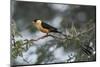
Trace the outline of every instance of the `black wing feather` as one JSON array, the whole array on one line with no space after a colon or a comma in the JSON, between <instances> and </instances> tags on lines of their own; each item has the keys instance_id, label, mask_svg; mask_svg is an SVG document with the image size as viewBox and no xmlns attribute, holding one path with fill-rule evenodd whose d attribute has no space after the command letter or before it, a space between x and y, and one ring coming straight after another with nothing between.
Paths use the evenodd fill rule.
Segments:
<instances>
[{"instance_id":1,"label":"black wing feather","mask_svg":"<svg viewBox=\"0 0 100 67\"><path fill-rule=\"evenodd\" d=\"M57 31L57 28L54 27L47 24L43 22L42 24L43 28L49 29L51 32Z\"/></svg>"}]
</instances>

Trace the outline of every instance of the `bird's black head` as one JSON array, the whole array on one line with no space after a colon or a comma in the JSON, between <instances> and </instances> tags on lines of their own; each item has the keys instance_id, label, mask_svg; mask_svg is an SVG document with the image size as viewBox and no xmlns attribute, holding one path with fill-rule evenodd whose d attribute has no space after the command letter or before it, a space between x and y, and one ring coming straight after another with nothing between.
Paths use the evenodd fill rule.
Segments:
<instances>
[{"instance_id":1,"label":"bird's black head","mask_svg":"<svg viewBox=\"0 0 100 67\"><path fill-rule=\"evenodd\" d=\"M36 22L41 19L35 19L32 21Z\"/></svg>"}]
</instances>

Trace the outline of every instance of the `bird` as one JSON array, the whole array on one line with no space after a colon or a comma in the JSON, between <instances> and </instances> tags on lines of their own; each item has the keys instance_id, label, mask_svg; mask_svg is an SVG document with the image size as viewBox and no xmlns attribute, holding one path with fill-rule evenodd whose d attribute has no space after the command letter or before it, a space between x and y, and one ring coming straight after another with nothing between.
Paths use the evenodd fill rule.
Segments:
<instances>
[{"instance_id":1,"label":"bird","mask_svg":"<svg viewBox=\"0 0 100 67\"><path fill-rule=\"evenodd\" d=\"M58 29L46 23L40 19L34 19L32 22L35 27L40 31L44 33L48 33L47 34L51 32L59 33L62 34L62 32L58 31ZM67 36L65 34L62 35Z\"/></svg>"}]
</instances>

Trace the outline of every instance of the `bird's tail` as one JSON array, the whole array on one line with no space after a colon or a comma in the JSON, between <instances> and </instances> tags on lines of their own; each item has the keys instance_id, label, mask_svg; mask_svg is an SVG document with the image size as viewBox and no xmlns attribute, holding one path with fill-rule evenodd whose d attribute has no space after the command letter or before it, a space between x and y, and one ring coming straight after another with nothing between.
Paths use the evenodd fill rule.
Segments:
<instances>
[{"instance_id":1,"label":"bird's tail","mask_svg":"<svg viewBox=\"0 0 100 67\"><path fill-rule=\"evenodd\" d=\"M59 33L64 36L66 37L68 35L61 33L63 32L58 31L54 31L58 33Z\"/></svg>"}]
</instances>

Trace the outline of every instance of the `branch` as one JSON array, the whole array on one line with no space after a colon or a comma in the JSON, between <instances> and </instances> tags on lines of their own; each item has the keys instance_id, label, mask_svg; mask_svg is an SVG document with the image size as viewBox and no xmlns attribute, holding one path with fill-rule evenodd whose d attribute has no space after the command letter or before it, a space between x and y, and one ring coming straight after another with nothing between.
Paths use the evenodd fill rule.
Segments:
<instances>
[{"instance_id":1,"label":"branch","mask_svg":"<svg viewBox=\"0 0 100 67\"><path fill-rule=\"evenodd\" d=\"M22 57L24 59L22 60L28 63L29 63L27 60Z\"/></svg>"},{"instance_id":2,"label":"branch","mask_svg":"<svg viewBox=\"0 0 100 67\"><path fill-rule=\"evenodd\" d=\"M95 26L91 28L86 31L84 31L77 35L75 36L80 36L80 35L88 32L94 29L95 27Z\"/></svg>"},{"instance_id":3,"label":"branch","mask_svg":"<svg viewBox=\"0 0 100 67\"><path fill-rule=\"evenodd\" d=\"M52 35L49 34L45 35L37 39L32 39L28 40L28 39L23 40L28 42L29 41L37 41L41 39L43 39L50 36L51 37L55 38L56 39L61 39L61 40L66 38L62 38Z\"/></svg>"}]
</instances>

